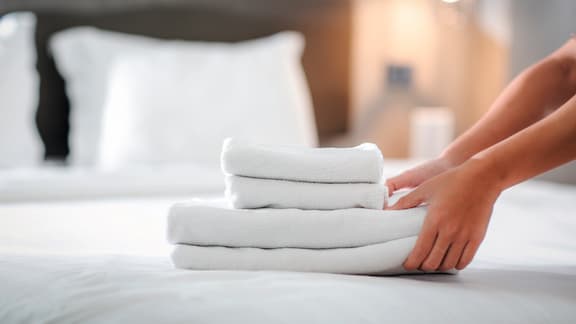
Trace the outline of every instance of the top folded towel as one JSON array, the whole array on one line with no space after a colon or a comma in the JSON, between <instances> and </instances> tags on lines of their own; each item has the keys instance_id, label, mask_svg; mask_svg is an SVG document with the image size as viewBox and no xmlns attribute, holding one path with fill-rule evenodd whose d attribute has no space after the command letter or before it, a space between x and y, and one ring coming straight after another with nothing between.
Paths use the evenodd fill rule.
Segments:
<instances>
[{"instance_id":1,"label":"top folded towel","mask_svg":"<svg viewBox=\"0 0 576 324\"><path fill-rule=\"evenodd\" d=\"M228 139L224 142L221 159L222 168L225 174L259 178L309 182L332 183L380 183L382 179L382 166L383 160L381 152L376 145L367 143L351 148L315 148L284 146L271 146L252 144L233 139Z\"/></svg>"}]
</instances>

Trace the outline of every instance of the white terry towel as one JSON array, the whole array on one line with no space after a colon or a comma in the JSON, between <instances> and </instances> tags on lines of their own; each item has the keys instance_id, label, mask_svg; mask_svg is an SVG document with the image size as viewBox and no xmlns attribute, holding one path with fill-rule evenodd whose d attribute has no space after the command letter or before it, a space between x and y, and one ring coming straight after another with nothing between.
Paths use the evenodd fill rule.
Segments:
<instances>
[{"instance_id":1,"label":"white terry towel","mask_svg":"<svg viewBox=\"0 0 576 324\"><path fill-rule=\"evenodd\" d=\"M379 183L367 183L329 184L253 178L238 176L226 176L226 195L233 208L291 208L324 210L354 208L383 209L386 203L388 194L386 185Z\"/></svg>"},{"instance_id":2,"label":"white terry towel","mask_svg":"<svg viewBox=\"0 0 576 324\"><path fill-rule=\"evenodd\" d=\"M227 174L249 177L311 182L336 183L352 183L356 182L373 183L382 182L382 167L383 159L380 151L376 145L367 143L353 148L311 148L303 147L258 145L244 142L234 139L226 139L223 146L221 160L222 169Z\"/></svg>"},{"instance_id":3,"label":"white terry towel","mask_svg":"<svg viewBox=\"0 0 576 324\"><path fill-rule=\"evenodd\" d=\"M415 244L416 236L407 237L383 243L351 248L321 249L304 249L286 248L270 249L250 248L208 247L188 245L176 245L172 254L172 261L175 267L183 269L200 270L266 270L312 272L318 272L348 274L387 275L408 273L403 269L402 264Z\"/></svg>"},{"instance_id":4,"label":"white terry towel","mask_svg":"<svg viewBox=\"0 0 576 324\"><path fill-rule=\"evenodd\" d=\"M398 211L376 210L359 208L353 209L329 210L267 209L234 209L223 207L223 201L210 202L201 200L190 203L175 204L170 211L167 224L167 238L170 243L209 246L269 248L288 248L321 249L360 247L418 235L427 210L423 207Z\"/></svg>"},{"instance_id":5,"label":"white terry towel","mask_svg":"<svg viewBox=\"0 0 576 324\"><path fill-rule=\"evenodd\" d=\"M206 203L177 204L171 209L168 221L168 240L176 245L171 259L176 267L190 269L311 271L356 274L394 274L405 273L401 265L412 249L426 214L425 208L417 208L401 211L384 211L358 208L338 210L256 209L239 210L219 207Z\"/></svg>"}]
</instances>

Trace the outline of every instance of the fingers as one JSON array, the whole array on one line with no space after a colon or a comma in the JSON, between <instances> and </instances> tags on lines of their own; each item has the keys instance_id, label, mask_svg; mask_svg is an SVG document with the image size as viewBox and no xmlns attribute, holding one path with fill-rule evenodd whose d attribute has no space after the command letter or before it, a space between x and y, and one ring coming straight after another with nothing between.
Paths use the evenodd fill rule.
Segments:
<instances>
[{"instance_id":1,"label":"fingers","mask_svg":"<svg viewBox=\"0 0 576 324\"><path fill-rule=\"evenodd\" d=\"M446 271L454 269L458 263L465 248L467 244L466 242L453 242L450 246L442 262L442 264L437 268L442 271Z\"/></svg>"},{"instance_id":2,"label":"fingers","mask_svg":"<svg viewBox=\"0 0 576 324\"><path fill-rule=\"evenodd\" d=\"M404 264L404 267L408 270L414 270L418 269L429 272L441 270L442 271L447 271L455 268L459 265L459 261L463 259L463 252L467 248L467 243L459 242L451 242L449 238L438 235L435 240L432 247L427 248L423 247L418 252L416 247L411 255ZM461 268L458 268L459 270L465 267L469 262ZM424 253L429 250L428 254Z\"/></svg>"},{"instance_id":3,"label":"fingers","mask_svg":"<svg viewBox=\"0 0 576 324\"><path fill-rule=\"evenodd\" d=\"M424 226L411 253L406 260L403 265L406 270L410 271L417 270L428 255L432 249L436 240L437 234L436 229L429 226Z\"/></svg>"},{"instance_id":4,"label":"fingers","mask_svg":"<svg viewBox=\"0 0 576 324\"><path fill-rule=\"evenodd\" d=\"M464 268L470 263L480 244L478 241L463 239L457 237L457 232L451 231L443 231L441 227L433 225L435 222L430 222L428 218L424 225L413 250L404 263L404 268L409 271L417 270L428 271L447 271L455 268L459 270Z\"/></svg>"},{"instance_id":5,"label":"fingers","mask_svg":"<svg viewBox=\"0 0 576 324\"><path fill-rule=\"evenodd\" d=\"M448 236L442 236L439 234L432 235L428 232L423 231L412 252L405 262L404 267L406 270L411 271L419 269L423 271L447 271L453 269L461 270L470 264L481 243L481 240L471 240L467 242L452 242Z\"/></svg>"},{"instance_id":6,"label":"fingers","mask_svg":"<svg viewBox=\"0 0 576 324\"><path fill-rule=\"evenodd\" d=\"M420 269L424 271L435 271L439 268L443 261L448 251L451 246L450 240L446 237L444 237L440 234L437 239L431 251L427 257L423 261L420 266Z\"/></svg>"},{"instance_id":7,"label":"fingers","mask_svg":"<svg viewBox=\"0 0 576 324\"><path fill-rule=\"evenodd\" d=\"M406 188L414 187L412 177L409 172L405 172L401 174L392 178L386 179L386 183L388 187L390 195L397 190L401 189Z\"/></svg>"},{"instance_id":8,"label":"fingers","mask_svg":"<svg viewBox=\"0 0 576 324\"><path fill-rule=\"evenodd\" d=\"M401 198L393 205L387 208L387 209L392 210L398 210L411 208L416 207L425 202L425 196L420 192L422 191L417 189L412 192Z\"/></svg>"},{"instance_id":9,"label":"fingers","mask_svg":"<svg viewBox=\"0 0 576 324\"><path fill-rule=\"evenodd\" d=\"M481 239L473 239L468 242L457 264L456 265L456 269L461 270L468 266L472 260L478 249L481 243Z\"/></svg>"},{"instance_id":10,"label":"fingers","mask_svg":"<svg viewBox=\"0 0 576 324\"><path fill-rule=\"evenodd\" d=\"M388 179L387 181L386 179L386 184L388 191L388 195L389 197L393 195L393 194L398 188L395 187L395 183Z\"/></svg>"}]
</instances>

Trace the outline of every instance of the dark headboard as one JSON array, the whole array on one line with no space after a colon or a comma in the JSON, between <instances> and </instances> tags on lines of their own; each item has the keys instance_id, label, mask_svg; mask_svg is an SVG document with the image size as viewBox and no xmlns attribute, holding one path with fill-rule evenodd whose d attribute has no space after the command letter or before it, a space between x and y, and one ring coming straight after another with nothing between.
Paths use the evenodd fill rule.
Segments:
<instances>
[{"instance_id":1,"label":"dark headboard","mask_svg":"<svg viewBox=\"0 0 576 324\"><path fill-rule=\"evenodd\" d=\"M91 0L60 1L56 0L6 0L0 14L16 10L28 10L36 13L38 20L37 31L38 65L41 81L40 102L37 114L37 122L41 136L46 146L46 156L50 158L65 157L68 153L68 120L69 104L65 93L64 82L46 48L48 39L58 31L76 26L93 26L104 29L167 39L214 41L240 41L268 35L284 30L295 30L303 33L307 43L303 59L303 63L313 99L320 141L346 130L350 100L350 70L352 9L350 0L214 0L210 1L192 0L144 2L135 0L113 1Z\"/></svg>"}]
</instances>

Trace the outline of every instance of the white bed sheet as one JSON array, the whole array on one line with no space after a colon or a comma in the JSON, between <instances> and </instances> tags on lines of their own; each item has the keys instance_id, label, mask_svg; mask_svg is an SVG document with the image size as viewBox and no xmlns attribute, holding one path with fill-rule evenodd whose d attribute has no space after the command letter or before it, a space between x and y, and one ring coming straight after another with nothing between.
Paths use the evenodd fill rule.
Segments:
<instances>
[{"instance_id":1,"label":"white bed sheet","mask_svg":"<svg viewBox=\"0 0 576 324\"><path fill-rule=\"evenodd\" d=\"M210 168L189 164L180 164L180 165L137 167L122 169L110 170L85 167L70 167L48 166L37 168L10 169L0 170L0 203L27 201L68 200L97 199L113 197L152 196L164 196L213 192L221 192L224 187L224 181L219 168Z\"/></svg>"},{"instance_id":2,"label":"white bed sheet","mask_svg":"<svg viewBox=\"0 0 576 324\"><path fill-rule=\"evenodd\" d=\"M504 193L496 207L488 235L475 260L469 268L458 275L431 275L388 277L367 277L323 274L276 272L191 271L172 269L168 256L170 248L165 241L165 215L170 205L189 196L145 198L56 201L0 204L0 323L381 323L385 322L438 323L574 323L576 316L576 214L573 208L576 201L576 187L530 182Z\"/></svg>"}]
</instances>

